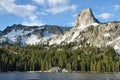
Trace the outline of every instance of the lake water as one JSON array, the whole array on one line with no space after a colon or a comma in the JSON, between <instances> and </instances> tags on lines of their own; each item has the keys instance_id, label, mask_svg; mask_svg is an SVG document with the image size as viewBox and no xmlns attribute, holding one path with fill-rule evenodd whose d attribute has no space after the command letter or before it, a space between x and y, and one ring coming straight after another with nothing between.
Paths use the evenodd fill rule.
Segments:
<instances>
[{"instance_id":1,"label":"lake water","mask_svg":"<svg viewBox=\"0 0 120 80\"><path fill-rule=\"evenodd\" d=\"M0 73L0 80L120 80L120 74L98 74L84 73L48 73L34 72L9 72L7 73Z\"/></svg>"}]
</instances>

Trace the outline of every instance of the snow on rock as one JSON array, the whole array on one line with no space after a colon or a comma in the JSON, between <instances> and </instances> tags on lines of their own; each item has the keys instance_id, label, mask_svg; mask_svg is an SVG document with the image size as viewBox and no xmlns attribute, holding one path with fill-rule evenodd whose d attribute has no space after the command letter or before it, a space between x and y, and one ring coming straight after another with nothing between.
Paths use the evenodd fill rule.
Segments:
<instances>
[{"instance_id":1,"label":"snow on rock","mask_svg":"<svg viewBox=\"0 0 120 80\"><path fill-rule=\"evenodd\" d=\"M96 26L100 24L98 23L93 23L91 24L90 25Z\"/></svg>"},{"instance_id":2,"label":"snow on rock","mask_svg":"<svg viewBox=\"0 0 120 80\"><path fill-rule=\"evenodd\" d=\"M117 45L115 45L114 48L116 52L116 53L120 55L120 47Z\"/></svg>"},{"instance_id":3,"label":"snow on rock","mask_svg":"<svg viewBox=\"0 0 120 80\"><path fill-rule=\"evenodd\" d=\"M17 42L16 41L16 37L8 37L7 39L9 43Z\"/></svg>"},{"instance_id":4,"label":"snow on rock","mask_svg":"<svg viewBox=\"0 0 120 80\"><path fill-rule=\"evenodd\" d=\"M114 40L107 43L107 45L114 45L114 48L117 54L118 53L120 56L120 47L118 41L119 43L120 37L119 37Z\"/></svg>"},{"instance_id":5,"label":"snow on rock","mask_svg":"<svg viewBox=\"0 0 120 80\"><path fill-rule=\"evenodd\" d=\"M44 29L46 27L38 27L40 28L36 28L39 29Z\"/></svg>"},{"instance_id":6,"label":"snow on rock","mask_svg":"<svg viewBox=\"0 0 120 80\"><path fill-rule=\"evenodd\" d=\"M44 31L43 34L44 37L39 39L36 35L32 34L27 40L26 38L26 44L34 45L39 43L40 42L44 42L48 40L50 38L57 36L57 35L47 32L49 31Z\"/></svg>"},{"instance_id":7,"label":"snow on rock","mask_svg":"<svg viewBox=\"0 0 120 80\"><path fill-rule=\"evenodd\" d=\"M4 36L7 37L13 37L19 35L23 35L22 31L23 33L23 30L17 30L17 32L14 28L11 32Z\"/></svg>"},{"instance_id":8,"label":"snow on rock","mask_svg":"<svg viewBox=\"0 0 120 80\"><path fill-rule=\"evenodd\" d=\"M13 29L12 31L5 35L5 37L11 37L20 36L18 35L22 36L33 32L34 30L35 29L27 30L23 31L25 30L17 30Z\"/></svg>"},{"instance_id":9,"label":"snow on rock","mask_svg":"<svg viewBox=\"0 0 120 80\"><path fill-rule=\"evenodd\" d=\"M90 26L94 26L94 27L100 24L96 23L92 23L90 24L84 25L82 24L77 27L77 29L79 29L83 30L88 27Z\"/></svg>"},{"instance_id":10,"label":"snow on rock","mask_svg":"<svg viewBox=\"0 0 120 80\"><path fill-rule=\"evenodd\" d=\"M120 37L119 37L114 40L107 43L109 45L115 42L120 39Z\"/></svg>"},{"instance_id":11,"label":"snow on rock","mask_svg":"<svg viewBox=\"0 0 120 80\"><path fill-rule=\"evenodd\" d=\"M104 33L104 37L109 37L110 35L110 33L106 33L105 35Z\"/></svg>"},{"instance_id":12,"label":"snow on rock","mask_svg":"<svg viewBox=\"0 0 120 80\"><path fill-rule=\"evenodd\" d=\"M75 32L73 35L71 40L70 41L70 42L74 41L77 36L79 36L79 32Z\"/></svg>"},{"instance_id":13,"label":"snow on rock","mask_svg":"<svg viewBox=\"0 0 120 80\"><path fill-rule=\"evenodd\" d=\"M77 28L82 30L86 28L86 26L81 24L82 25L77 26L79 27Z\"/></svg>"},{"instance_id":14,"label":"snow on rock","mask_svg":"<svg viewBox=\"0 0 120 80\"><path fill-rule=\"evenodd\" d=\"M62 40L56 40L55 44L56 42L56 44L61 44ZM54 44L53 41L48 44L50 45Z\"/></svg>"},{"instance_id":15,"label":"snow on rock","mask_svg":"<svg viewBox=\"0 0 120 80\"><path fill-rule=\"evenodd\" d=\"M61 35L56 38L52 39L49 43L49 45L56 44L61 44L63 42L68 42L66 43L74 42L76 39L80 34L81 30L83 30L88 27L92 25L93 25L94 28L97 24L98 26L98 23L92 23L87 25L86 26L81 24L80 26L72 28L70 31L71 32L68 32L63 35Z\"/></svg>"},{"instance_id":16,"label":"snow on rock","mask_svg":"<svg viewBox=\"0 0 120 80\"><path fill-rule=\"evenodd\" d=\"M19 24L17 25L16 23L15 25L9 26L3 31L1 31L0 40L0 45L4 43L4 45L11 45L11 44L15 45L13 44L18 45L23 45L32 44L36 44L40 42L41 43L48 43L48 40L52 40L50 39L57 36L60 34L64 33L64 32L69 30L71 28L68 28L60 27L55 25L51 25L35 26L26 26Z\"/></svg>"},{"instance_id":17,"label":"snow on rock","mask_svg":"<svg viewBox=\"0 0 120 80\"><path fill-rule=\"evenodd\" d=\"M62 40L61 39L57 39L55 40L51 40L49 43L49 45L57 44L61 44Z\"/></svg>"},{"instance_id":18,"label":"snow on rock","mask_svg":"<svg viewBox=\"0 0 120 80\"><path fill-rule=\"evenodd\" d=\"M18 41L16 40L21 41L19 42L23 45L28 44L32 45L33 43L34 45L40 42L41 41L45 41L51 37L53 37L57 36L57 35L47 32L49 31L44 31L43 34L44 38L38 39L36 35L32 34L29 38L25 39L23 35L25 35L33 32L35 30L33 29L32 29L28 31L26 30L27 31L21 30L17 30L13 29L13 30L4 36L5 37L7 37L9 43L13 43ZM38 29L42 29L45 27L42 27Z\"/></svg>"},{"instance_id":19,"label":"snow on rock","mask_svg":"<svg viewBox=\"0 0 120 80\"><path fill-rule=\"evenodd\" d=\"M33 32L34 30L27 31L21 30L17 30L13 29L11 32L7 33L4 37L6 37L9 43L13 43L18 41L16 40L21 41L19 42L23 45L25 45L26 41L25 43L25 38L22 36Z\"/></svg>"},{"instance_id":20,"label":"snow on rock","mask_svg":"<svg viewBox=\"0 0 120 80\"><path fill-rule=\"evenodd\" d=\"M40 41L37 37L37 36L32 34L26 41L26 44L30 44L30 45L34 44L34 45L38 43Z\"/></svg>"},{"instance_id":21,"label":"snow on rock","mask_svg":"<svg viewBox=\"0 0 120 80\"><path fill-rule=\"evenodd\" d=\"M44 31L43 34L44 37L53 37L57 36L57 35L47 32L49 31Z\"/></svg>"},{"instance_id":22,"label":"snow on rock","mask_svg":"<svg viewBox=\"0 0 120 80\"><path fill-rule=\"evenodd\" d=\"M24 31L23 34L28 34L33 32L34 30L33 29L30 31Z\"/></svg>"}]
</instances>

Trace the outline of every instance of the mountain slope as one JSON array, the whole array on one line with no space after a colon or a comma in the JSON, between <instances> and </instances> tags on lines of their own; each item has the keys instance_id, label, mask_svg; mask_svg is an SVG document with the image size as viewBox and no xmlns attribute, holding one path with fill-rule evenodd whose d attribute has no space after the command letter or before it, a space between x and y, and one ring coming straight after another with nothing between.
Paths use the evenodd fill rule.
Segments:
<instances>
[{"instance_id":1,"label":"mountain slope","mask_svg":"<svg viewBox=\"0 0 120 80\"><path fill-rule=\"evenodd\" d=\"M80 35L80 33L86 28L92 25L96 26L100 23L99 22L94 16L90 8L88 8L84 10L79 13L76 18L75 25L71 30L63 35L61 35L56 38L52 39L49 43L50 45L55 44L68 43L81 40L83 38L80 38L81 33Z\"/></svg>"},{"instance_id":2,"label":"mountain slope","mask_svg":"<svg viewBox=\"0 0 120 80\"><path fill-rule=\"evenodd\" d=\"M105 23L99 23L99 22L94 16L91 10L91 9L88 8L84 10L79 13L76 19L76 22L74 27L68 32L63 35L57 36L57 37L52 39L52 40L48 42L50 46L51 45L56 44L61 44L73 42L77 42L79 47L82 45L88 45L92 46L91 45L99 47L108 46L106 45L111 45L116 51L116 52L120 54L120 22L118 21L111 22Z\"/></svg>"},{"instance_id":3,"label":"mountain slope","mask_svg":"<svg viewBox=\"0 0 120 80\"><path fill-rule=\"evenodd\" d=\"M18 45L35 44L42 43L51 45L58 44L64 44L72 42L74 42L78 43L77 46L77 47L81 47L81 45L87 45L92 46L101 47L109 45L113 47L114 47L115 51L119 54L120 54L120 21L109 22L105 23L101 23L97 20L93 14L92 10L89 8L83 10L77 15L74 27L70 29L71 28L65 28L53 25L34 26L28 26L18 25L8 26L5 30L0 33L0 41L1 45L6 45L4 44L11 45Z\"/></svg>"},{"instance_id":4,"label":"mountain slope","mask_svg":"<svg viewBox=\"0 0 120 80\"><path fill-rule=\"evenodd\" d=\"M11 26L8 26L5 30L0 33L0 41L1 45L6 45L4 44L9 45L22 45L31 44L29 45L34 44L36 44L41 43L48 40L49 38L54 37L58 35L62 34L67 31L69 30L69 28L61 27L53 25L49 25L37 26L26 26L18 24L18 25L15 24Z\"/></svg>"}]
</instances>

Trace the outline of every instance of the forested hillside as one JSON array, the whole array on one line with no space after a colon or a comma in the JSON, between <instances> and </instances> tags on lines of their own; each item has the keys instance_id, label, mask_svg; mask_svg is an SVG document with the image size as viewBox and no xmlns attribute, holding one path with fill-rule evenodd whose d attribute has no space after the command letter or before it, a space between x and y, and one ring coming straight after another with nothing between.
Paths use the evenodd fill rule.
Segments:
<instances>
[{"instance_id":1,"label":"forested hillside","mask_svg":"<svg viewBox=\"0 0 120 80\"><path fill-rule=\"evenodd\" d=\"M46 71L53 67L59 66L59 67L67 69L69 71L79 71L86 72L84 71L95 72L119 72L120 70L120 58L115 52L113 48L109 46L105 47L99 48L92 46L82 46L79 48L75 48L74 46L78 44L74 43L70 43L70 44L55 46L57 45L53 45L48 47L46 45L26 46L4 46L0 48L0 71Z\"/></svg>"}]
</instances>

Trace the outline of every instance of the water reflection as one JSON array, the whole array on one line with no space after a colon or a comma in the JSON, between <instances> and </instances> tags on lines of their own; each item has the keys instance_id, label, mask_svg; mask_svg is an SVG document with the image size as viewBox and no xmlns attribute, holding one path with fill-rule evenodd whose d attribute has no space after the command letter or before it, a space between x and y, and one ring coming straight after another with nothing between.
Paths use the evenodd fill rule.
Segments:
<instances>
[{"instance_id":1,"label":"water reflection","mask_svg":"<svg viewBox=\"0 0 120 80\"><path fill-rule=\"evenodd\" d=\"M33 72L14 72L12 73L0 73L0 80L120 80L120 74L96 74L82 73L47 73Z\"/></svg>"}]
</instances>

